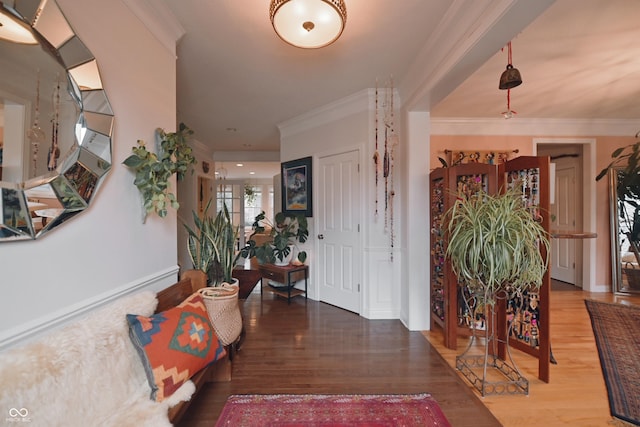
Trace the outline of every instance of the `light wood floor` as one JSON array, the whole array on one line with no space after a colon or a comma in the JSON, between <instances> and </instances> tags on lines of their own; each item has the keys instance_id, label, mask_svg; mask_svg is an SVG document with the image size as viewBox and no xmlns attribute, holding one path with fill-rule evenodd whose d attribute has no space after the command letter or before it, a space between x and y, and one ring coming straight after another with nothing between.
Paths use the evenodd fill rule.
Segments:
<instances>
[{"instance_id":1,"label":"light wood floor","mask_svg":"<svg viewBox=\"0 0 640 427\"><path fill-rule=\"evenodd\" d=\"M553 355L559 364L550 367L550 383L545 383L537 379L538 360L516 351L513 352L514 360L522 373L530 382L530 391L528 396L490 396L481 398L483 402L504 426L592 426L597 427L617 425L610 416L607 394L588 313L585 308L584 299L635 304L640 304L640 297L615 296L609 293L589 293L573 288L573 290L551 291L551 343ZM423 333L430 343L435 347L451 366L455 366L455 356L463 351L467 344L466 339L458 339L458 351L447 350L443 345L441 332L433 330Z\"/></svg>"}]
</instances>

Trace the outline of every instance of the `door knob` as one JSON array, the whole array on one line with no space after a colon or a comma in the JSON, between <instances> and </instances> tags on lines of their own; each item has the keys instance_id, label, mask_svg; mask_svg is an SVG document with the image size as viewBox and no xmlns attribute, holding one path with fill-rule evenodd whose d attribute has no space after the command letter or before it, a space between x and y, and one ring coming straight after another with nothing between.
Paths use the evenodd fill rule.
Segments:
<instances>
[{"instance_id":1,"label":"door knob","mask_svg":"<svg viewBox=\"0 0 640 427\"><path fill-rule=\"evenodd\" d=\"M321 240L324 239L324 235L322 234L320 234L316 237L319 237L317 238Z\"/></svg>"}]
</instances>

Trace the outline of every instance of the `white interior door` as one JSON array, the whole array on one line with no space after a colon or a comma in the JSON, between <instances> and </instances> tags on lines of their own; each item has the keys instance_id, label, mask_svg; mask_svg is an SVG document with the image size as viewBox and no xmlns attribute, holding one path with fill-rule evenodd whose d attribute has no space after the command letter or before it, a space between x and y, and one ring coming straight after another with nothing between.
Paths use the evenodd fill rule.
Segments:
<instances>
[{"instance_id":1,"label":"white interior door","mask_svg":"<svg viewBox=\"0 0 640 427\"><path fill-rule=\"evenodd\" d=\"M578 160L574 158L562 158L556 160L556 177L555 202L551 207L555 219L552 223L552 230L559 232L572 232L577 230L576 217L576 209L579 190L577 183L579 167ZM553 238L551 242L551 276L555 279L576 285L576 240L567 238Z\"/></svg>"},{"instance_id":2,"label":"white interior door","mask_svg":"<svg viewBox=\"0 0 640 427\"><path fill-rule=\"evenodd\" d=\"M317 221L319 250L318 258L319 280L319 300L356 313L360 313L360 273L361 247L359 234L361 201L359 187L359 150L319 158L319 172L317 173L318 195Z\"/></svg>"}]
</instances>

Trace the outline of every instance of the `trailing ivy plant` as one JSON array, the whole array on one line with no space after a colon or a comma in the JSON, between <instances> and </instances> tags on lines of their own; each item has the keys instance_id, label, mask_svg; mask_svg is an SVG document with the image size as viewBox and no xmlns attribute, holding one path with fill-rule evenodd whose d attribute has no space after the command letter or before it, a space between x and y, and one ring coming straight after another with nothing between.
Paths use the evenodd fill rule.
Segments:
<instances>
[{"instance_id":1,"label":"trailing ivy plant","mask_svg":"<svg viewBox=\"0 0 640 427\"><path fill-rule=\"evenodd\" d=\"M162 218L167 215L169 206L178 210L179 204L175 195L171 190L170 179L172 175L176 174L178 180L182 180L190 165L196 162L191 149L187 144L187 140L194 132L183 123L180 123L178 132L166 132L160 128L156 129L156 138L158 143L157 154L148 150L143 140L138 140L137 145L132 148L133 153L122 163L135 171L136 175L134 182L142 195L144 208L144 220L149 213L154 212Z\"/></svg>"}]
</instances>

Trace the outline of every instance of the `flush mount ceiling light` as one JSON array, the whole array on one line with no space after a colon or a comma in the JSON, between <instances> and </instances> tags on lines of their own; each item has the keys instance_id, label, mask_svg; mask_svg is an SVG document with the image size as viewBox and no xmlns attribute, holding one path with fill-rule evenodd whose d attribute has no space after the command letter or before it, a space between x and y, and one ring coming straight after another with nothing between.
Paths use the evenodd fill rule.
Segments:
<instances>
[{"instance_id":1,"label":"flush mount ceiling light","mask_svg":"<svg viewBox=\"0 0 640 427\"><path fill-rule=\"evenodd\" d=\"M25 44L39 44L27 24L22 21L0 5L0 39L6 40L14 43Z\"/></svg>"},{"instance_id":2,"label":"flush mount ceiling light","mask_svg":"<svg viewBox=\"0 0 640 427\"><path fill-rule=\"evenodd\" d=\"M346 7L343 0L271 0L270 9L270 17L273 27L280 38L291 45L302 48L318 48L326 46L337 40L343 32L347 16Z\"/></svg>"}]
</instances>

